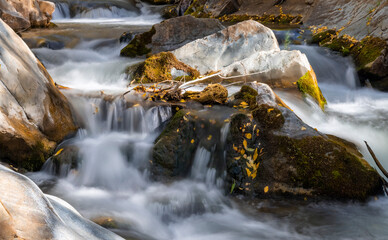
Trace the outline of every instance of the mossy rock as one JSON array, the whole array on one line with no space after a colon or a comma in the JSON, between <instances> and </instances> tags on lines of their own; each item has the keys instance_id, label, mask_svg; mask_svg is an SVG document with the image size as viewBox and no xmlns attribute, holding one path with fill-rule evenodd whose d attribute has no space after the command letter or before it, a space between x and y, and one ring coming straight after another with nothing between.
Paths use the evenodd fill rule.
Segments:
<instances>
[{"instance_id":1,"label":"mossy rock","mask_svg":"<svg viewBox=\"0 0 388 240\"><path fill-rule=\"evenodd\" d=\"M202 104L211 104L209 105L218 104L224 104L226 101L228 97L228 91L225 87L220 84L209 84L204 90L200 92L196 92L186 91L184 95L183 94L183 98L193 100L201 103Z\"/></svg>"},{"instance_id":2,"label":"mossy rock","mask_svg":"<svg viewBox=\"0 0 388 240\"><path fill-rule=\"evenodd\" d=\"M281 128L284 124L285 120L283 116L281 111L277 108L275 108L266 104L262 104L252 111L252 114L254 118L260 125L261 126L267 129L277 129Z\"/></svg>"},{"instance_id":3,"label":"mossy rock","mask_svg":"<svg viewBox=\"0 0 388 240\"><path fill-rule=\"evenodd\" d=\"M243 101L247 103L251 109L254 109L257 105L256 99L258 95L258 92L250 86L245 85L241 87L240 91L235 94L234 97L235 99Z\"/></svg>"},{"instance_id":4,"label":"mossy rock","mask_svg":"<svg viewBox=\"0 0 388 240\"><path fill-rule=\"evenodd\" d=\"M297 169L297 173L294 177L294 181L302 187L306 189L314 189L315 194L327 196L334 196L340 199L352 199L365 200L369 196L377 194L381 192L381 181L376 171L364 160L348 152L346 148L323 136L317 136L315 137L308 137L301 139L293 139L286 137L279 137L274 139L279 143L281 151Z\"/></svg>"},{"instance_id":5,"label":"mossy rock","mask_svg":"<svg viewBox=\"0 0 388 240\"><path fill-rule=\"evenodd\" d=\"M232 185L234 185L233 193L242 194L249 196L261 198L287 198L323 200L329 199L344 200L350 199L364 201L370 196L380 194L382 189L379 175L361 156L356 148L351 144L338 138L332 138L318 132L312 134L302 135L292 137L286 134L282 134L282 124L276 124L272 125L271 121L265 121L267 113L273 113L279 115L273 110L268 112L269 106L263 106L261 111L253 111L253 119L247 114L241 113L234 116L231 120L230 132L228 136L226 151L228 176L226 190L230 191ZM294 131L307 132L303 128Z\"/></svg>"},{"instance_id":6,"label":"mossy rock","mask_svg":"<svg viewBox=\"0 0 388 240\"><path fill-rule=\"evenodd\" d=\"M190 15L199 18L206 18L211 17L211 14L206 12L205 9L205 5L207 1L208 0L194 0L192 3L185 12L184 15Z\"/></svg>"},{"instance_id":7,"label":"mossy rock","mask_svg":"<svg viewBox=\"0 0 388 240\"><path fill-rule=\"evenodd\" d=\"M188 74L191 79L195 79L195 78L199 77L199 72L195 69L177 60L175 56L170 52L161 52L150 57L146 59L144 63L140 64L140 66L136 69L134 73L134 77L138 82L147 83L154 83L166 80L172 80L171 70L174 68L178 70L181 70Z\"/></svg>"},{"instance_id":8,"label":"mossy rock","mask_svg":"<svg viewBox=\"0 0 388 240\"><path fill-rule=\"evenodd\" d=\"M176 1L172 0L143 0L143 1L153 5L161 5L172 4Z\"/></svg>"},{"instance_id":9,"label":"mossy rock","mask_svg":"<svg viewBox=\"0 0 388 240\"><path fill-rule=\"evenodd\" d=\"M367 36L363 39L353 48L351 52L358 70L365 68L369 63L371 63L377 59L381 54L383 50L387 47L387 43L383 40L379 38Z\"/></svg>"},{"instance_id":10,"label":"mossy rock","mask_svg":"<svg viewBox=\"0 0 388 240\"><path fill-rule=\"evenodd\" d=\"M151 49L146 46L152 42L152 37L155 33L155 28L153 27L148 31L141 34L136 35L129 44L122 49L120 53L120 56L129 57L143 56L151 52Z\"/></svg>"},{"instance_id":11,"label":"mossy rock","mask_svg":"<svg viewBox=\"0 0 388 240\"><path fill-rule=\"evenodd\" d=\"M311 68L311 70L305 73L305 75L300 78L297 82L297 84L299 91L306 95L308 95L312 97L318 104L323 111L327 102L320 89L317 82L316 76L313 70Z\"/></svg>"},{"instance_id":12,"label":"mossy rock","mask_svg":"<svg viewBox=\"0 0 388 240\"><path fill-rule=\"evenodd\" d=\"M337 37L337 31L332 29L329 30L325 31L324 31L317 34L313 35L312 39L312 43L317 44L324 44Z\"/></svg>"},{"instance_id":13,"label":"mossy rock","mask_svg":"<svg viewBox=\"0 0 388 240\"><path fill-rule=\"evenodd\" d=\"M161 11L162 18L167 19L178 17L177 9L177 5L170 5L172 6L168 6L164 8L163 7L162 13Z\"/></svg>"}]
</instances>

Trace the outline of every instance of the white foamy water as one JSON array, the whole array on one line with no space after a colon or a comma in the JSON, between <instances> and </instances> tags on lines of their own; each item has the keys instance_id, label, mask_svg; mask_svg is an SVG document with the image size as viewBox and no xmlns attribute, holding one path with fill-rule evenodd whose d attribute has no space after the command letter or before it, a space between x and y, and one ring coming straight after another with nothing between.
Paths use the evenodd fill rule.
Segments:
<instances>
[{"instance_id":1,"label":"white foamy water","mask_svg":"<svg viewBox=\"0 0 388 240\"><path fill-rule=\"evenodd\" d=\"M124 74L126 67L140 60L117 57L122 45L102 39L90 39L80 38L74 47L60 50L38 49L33 50L47 67L55 82L85 92L85 96L79 95L80 91L65 91L82 127L76 136L65 143L78 148L79 166L77 170L65 169L60 176L53 175L53 169L48 161L42 172L29 176L42 186L47 182L52 185L48 192L67 201L84 216L90 219L102 217L113 219L116 224L115 232L130 239L190 240L281 239L384 239L387 235L388 213L387 208L388 200L382 199L361 205L334 203L307 204L284 201L259 201L246 203L242 200L229 198L223 188L223 173L211 167L214 152L199 145L188 178L173 181L166 184L150 181L151 150L154 141L161 131L162 126L172 115L171 109L166 107L134 105L130 107L121 99L105 101L100 98L85 97L91 92L109 90L124 91L129 81ZM341 57L329 55L315 48L301 46L301 50L306 52L318 76L322 90L328 101L327 112L323 113L313 104L309 105L295 100L290 96L279 93L304 121L323 132L335 134L362 145L362 140L367 140L385 164L383 157L388 153L384 146L387 142L387 94L367 89L359 89L352 64ZM220 147L225 143L229 125L225 124L220 130ZM78 18L76 25L85 26Z\"/></svg>"}]
</instances>

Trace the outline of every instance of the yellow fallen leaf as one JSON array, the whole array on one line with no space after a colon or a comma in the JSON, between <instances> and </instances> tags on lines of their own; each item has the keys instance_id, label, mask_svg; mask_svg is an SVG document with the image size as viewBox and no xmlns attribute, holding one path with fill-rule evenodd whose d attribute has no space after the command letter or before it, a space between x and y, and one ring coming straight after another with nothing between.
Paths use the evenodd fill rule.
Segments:
<instances>
[{"instance_id":1,"label":"yellow fallen leaf","mask_svg":"<svg viewBox=\"0 0 388 240\"><path fill-rule=\"evenodd\" d=\"M241 155L240 157L236 157L233 159L237 160L240 160L241 159Z\"/></svg>"},{"instance_id":2,"label":"yellow fallen leaf","mask_svg":"<svg viewBox=\"0 0 388 240\"><path fill-rule=\"evenodd\" d=\"M243 101L244 102L239 103L241 104L239 105L246 106L249 104L247 103Z\"/></svg>"},{"instance_id":3,"label":"yellow fallen leaf","mask_svg":"<svg viewBox=\"0 0 388 240\"><path fill-rule=\"evenodd\" d=\"M258 157L258 151L257 150L259 149L256 148L253 155L253 161L257 161L256 160Z\"/></svg>"},{"instance_id":4,"label":"yellow fallen leaf","mask_svg":"<svg viewBox=\"0 0 388 240\"><path fill-rule=\"evenodd\" d=\"M245 136L247 139L251 139L252 137L251 133L246 133Z\"/></svg>"},{"instance_id":5,"label":"yellow fallen leaf","mask_svg":"<svg viewBox=\"0 0 388 240\"><path fill-rule=\"evenodd\" d=\"M269 191L269 187L267 186L265 187L264 188L264 193L267 193Z\"/></svg>"},{"instance_id":6,"label":"yellow fallen leaf","mask_svg":"<svg viewBox=\"0 0 388 240\"><path fill-rule=\"evenodd\" d=\"M301 127L301 130L304 131L307 129L305 127Z\"/></svg>"},{"instance_id":7,"label":"yellow fallen leaf","mask_svg":"<svg viewBox=\"0 0 388 240\"><path fill-rule=\"evenodd\" d=\"M176 111L179 111L179 107L176 107Z\"/></svg>"},{"instance_id":8,"label":"yellow fallen leaf","mask_svg":"<svg viewBox=\"0 0 388 240\"><path fill-rule=\"evenodd\" d=\"M251 175L251 172L247 167L246 170L248 177L252 176Z\"/></svg>"},{"instance_id":9,"label":"yellow fallen leaf","mask_svg":"<svg viewBox=\"0 0 388 240\"><path fill-rule=\"evenodd\" d=\"M212 135L209 135L207 139L208 140L210 141L212 139Z\"/></svg>"},{"instance_id":10,"label":"yellow fallen leaf","mask_svg":"<svg viewBox=\"0 0 388 240\"><path fill-rule=\"evenodd\" d=\"M56 152L54 156L56 156L60 154L63 150L63 148L62 148Z\"/></svg>"},{"instance_id":11,"label":"yellow fallen leaf","mask_svg":"<svg viewBox=\"0 0 388 240\"><path fill-rule=\"evenodd\" d=\"M191 143L192 145L195 141L193 138L191 141Z\"/></svg>"},{"instance_id":12,"label":"yellow fallen leaf","mask_svg":"<svg viewBox=\"0 0 388 240\"><path fill-rule=\"evenodd\" d=\"M270 108L266 111L269 113L274 110L274 108Z\"/></svg>"},{"instance_id":13,"label":"yellow fallen leaf","mask_svg":"<svg viewBox=\"0 0 388 240\"><path fill-rule=\"evenodd\" d=\"M236 151L238 151L238 149L233 143L233 149Z\"/></svg>"},{"instance_id":14,"label":"yellow fallen leaf","mask_svg":"<svg viewBox=\"0 0 388 240\"><path fill-rule=\"evenodd\" d=\"M189 121L188 120L184 115L183 118L185 121Z\"/></svg>"},{"instance_id":15,"label":"yellow fallen leaf","mask_svg":"<svg viewBox=\"0 0 388 240\"><path fill-rule=\"evenodd\" d=\"M177 133L178 132L181 130L177 129Z\"/></svg>"},{"instance_id":16,"label":"yellow fallen leaf","mask_svg":"<svg viewBox=\"0 0 388 240\"><path fill-rule=\"evenodd\" d=\"M255 179L257 174L257 171L254 171L251 176L253 178L251 179Z\"/></svg>"},{"instance_id":17,"label":"yellow fallen leaf","mask_svg":"<svg viewBox=\"0 0 388 240\"><path fill-rule=\"evenodd\" d=\"M243 145L246 150L247 147L247 142L244 138L243 143Z\"/></svg>"},{"instance_id":18,"label":"yellow fallen leaf","mask_svg":"<svg viewBox=\"0 0 388 240\"><path fill-rule=\"evenodd\" d=\"M245 150L243 148L240 152L241 155L244 155L245 154Z\"/></svg>"},{"instance_id":19,"label":"yellow fallen leaf","mask_svg":"<svg viewBox=\"0 0 388 240\"><path fill-rule=\"evenodd\" d=\"M183 99L181 99L180 102L185 102L185 100Z\"/></svg>"}]
</instances>

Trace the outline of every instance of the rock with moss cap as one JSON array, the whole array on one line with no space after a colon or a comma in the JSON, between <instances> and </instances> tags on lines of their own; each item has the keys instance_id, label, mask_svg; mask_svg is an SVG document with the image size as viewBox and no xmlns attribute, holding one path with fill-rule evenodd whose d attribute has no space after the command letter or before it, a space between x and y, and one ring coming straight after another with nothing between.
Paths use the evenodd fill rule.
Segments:
<instances>
[{"instance_id":1,"label":"rock with moss cap","mask_svg":"<svg viewBox=\"0 0 388 240\"><path fill-rule=\"evenodd\" d=\"M132 57L141 56L150 53L155 54L161 52L174 50L192 41L206 36L216 32L224 28L218 20L214 19L198 19L191 16L183 16L181 17L173 18L166 20L154 25L150 30L144 33L136 35L134 39L125 47L121 51L121 56Z\"/></svg>"},{"instance_id":2,"label":"rock with moss cap","mask_svg":"<svg viewBox=\"0 0 388 240\"><path fill-rule=\"evenodd\" d=\"M240 113L232 117L227 149L227 165L229 182L230 186L234 185L234 192L262 198L292 197L304 199L351 199L364 200L371 196L381 193L381 182L378 174L362 157L355 146L351 144L347 144L341 139L323 134L312 128L299 119L292 111L273 102L273 104L259 104L252 112L252 117L245 113Z\"/></svg>"},{"instance_id":3,"label":"rock with moss cap","mask_svg":"<svg viewBox=\"0 0 388 240\"><path fill-rule=\"evenodd\" d=\"M199 77L199 72L195 69L177 60L174 55L170 52L162 52L152 56L148 58L142 63L138 66L134 73L134 77L138 82L147 83L154 83L184 77L188 80L193 79Z\"/></svg>"}]
</instances>

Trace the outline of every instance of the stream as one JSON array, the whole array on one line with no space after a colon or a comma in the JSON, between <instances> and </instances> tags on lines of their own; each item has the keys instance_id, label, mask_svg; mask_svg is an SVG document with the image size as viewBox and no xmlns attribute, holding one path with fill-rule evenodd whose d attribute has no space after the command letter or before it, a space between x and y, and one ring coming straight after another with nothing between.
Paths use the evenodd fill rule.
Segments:
<instances>
[{"instance_id":1,"label":"stream","mask_svg":"<svg viewBox=\"0 0 388 240\"><path fill-rule=\"evenodd\" d=\"M69 2L57 2L53 21L59 27L51 29L36 29L23 33L23 38L33 42L43 39L58 47L34 48L33 51L46 67L56 83L71 88L62 92L67 96L82 127L73 138L67 140L59 146L75 146L82 162L76 171L67 166L62 166L59 176L54 176L52 164L49 159L40 172L27 175L46 192L61 198L68 202L85 217L94 221L107 219L113 224L110 230L127 239L193 240L262 239L385 239L388 234L388 199L382 197L365 203L318 203L268 200L246 201L242 198L229 198L223 189L222 173L216 174L216 169L208 168L212 153L200 147L196 150L194 162L188 178L164 184L150 180L149 168L153 143L172 114L171 108L163 105L144 105L134 96L129 96L132 106L128 107L120 97L109 102L94 93L118 94L126 92L128 81L125 68L143 60L118 57L120 49L126 45L117 40L123 32L143 32L161 20L156 10L146 5L126 9L121 7L122 2L117 0L108 8L88 5L89 11L70 12ZM364 145L364 139L369 143L384 166L388 167L388 160L384 157L388 155L388 94L360 87L351 59L341 57L325 49L304 45L292 45L288 48L299 50L306 54L317 75L320 87L328 102L326 113L322 112L315 104L298 100L283 92L277 92L303 121L322 132L338 136L355 143L371 165L376 167ZM219 135L224 136L228 129L226 123Z\"/></svg>"}]
</instances>

